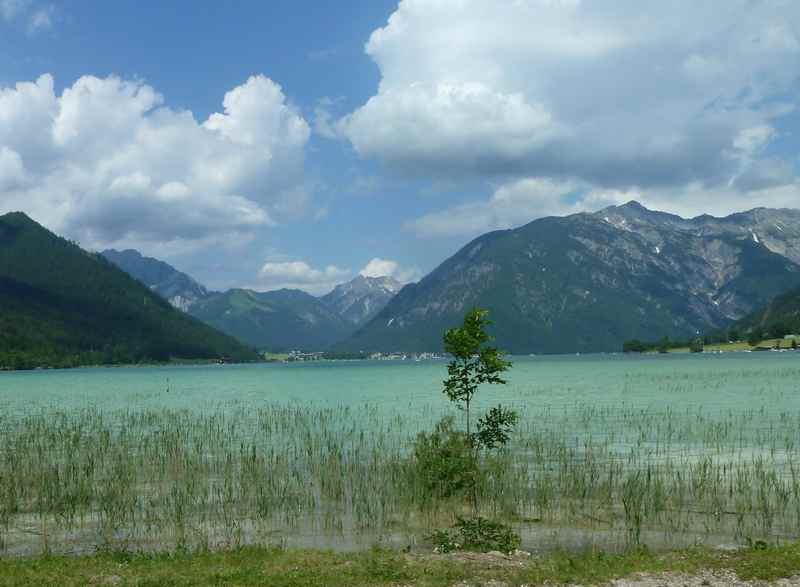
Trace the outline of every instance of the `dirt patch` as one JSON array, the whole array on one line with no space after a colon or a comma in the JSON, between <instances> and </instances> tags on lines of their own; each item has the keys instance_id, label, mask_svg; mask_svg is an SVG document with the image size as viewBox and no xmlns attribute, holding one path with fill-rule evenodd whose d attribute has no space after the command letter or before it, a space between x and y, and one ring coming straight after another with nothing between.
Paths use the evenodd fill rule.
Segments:
<instances>
[{"instance_id":1,"label":"dirt patch","mask_svg":"<svg viewBox=\"0 0 800 587\"><path fill-rule=\"evenodd\" d=\"M416 561L446 561L460 564L485 570L514 569L523 568L532 558L532 554L522 551L517 551L509 555L498 552L489 552L485 553L473 552L459 551L445 554L423 555L416 555L412 557ZM497 583L496 587L502 587L505 583Z\"/></svg>"},{"instance_id":2,"label":"dirt patch","mask_svg":"<svg viewBox=\"0 0 800 587\"><path fill-rule=\"evenodd\" d=\"M639 573L627 578L614 580L604 585L604 587L764 587L768 586L781 587L800 587L800 576L769 582L756 580L752 581L746 581L739 578L732 571L720 570L705 571L695 574L661 574Z\"/></svg>"},{"instance_id":3,"label":"dirt patch","mask_svg":"<svg viewBox=\"0 0 800 587\"><path fill-rule=\"evenodd\" d=\"M602 587L800 587L800 576L770 582L760 581L745 581L740 579L733 573L729 571L704 571L697 574L656 574L640 573L628 578L614 580L602 585ZM451 587L510 587L509 583L493 580L474 580L455 584ZM572 585L568 587L591 587L587 585ZM532 585L521 587L537 587Z\"/></svg>"},{"instance_id":4,"label":"dirt patch","mask_svg":"<svg viewBox=\"0 0 800 587\"><path fill-rule=\"evenodd\" d=\"M122 584L122 578L117 575L99 575L91 578L89 583L90 585L105 586L116 586Z\"/></svg>"}]
</instances>

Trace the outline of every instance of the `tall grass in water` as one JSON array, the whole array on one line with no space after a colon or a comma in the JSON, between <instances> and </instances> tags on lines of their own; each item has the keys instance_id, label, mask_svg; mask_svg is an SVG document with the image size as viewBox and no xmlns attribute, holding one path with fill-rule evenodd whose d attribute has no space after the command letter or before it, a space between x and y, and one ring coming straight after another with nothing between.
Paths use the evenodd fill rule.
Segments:
<instances>
[{"instance_id":1,"label":"tall grass in water","mask_svg":"<svg viewBox=\"0 0 800 587\"><path fill-rule=\"evenodd\" d=\"M147 410L56 412L0 417L0 550L12 553L118 548L153 550L233 547L245 543L301 540L307 546L387 539L408 542L465 512L463 499L432 500L414 466L412 448L416 431L433 423L413 415L387 416L372 406L319 408L272 404L258 409L241 408L213 414ZM556 542L595 541L605 547L645 542L676 546L697 542L779 541L800 536L800 413L774 413L764 409L712 413L696 408L650 411L632 407L574 406L525 410L510 447L487 463L488 474L480 480L480 503L486 515L513 523L523 536L523 547Z\"/></svg>"}]
</instances>

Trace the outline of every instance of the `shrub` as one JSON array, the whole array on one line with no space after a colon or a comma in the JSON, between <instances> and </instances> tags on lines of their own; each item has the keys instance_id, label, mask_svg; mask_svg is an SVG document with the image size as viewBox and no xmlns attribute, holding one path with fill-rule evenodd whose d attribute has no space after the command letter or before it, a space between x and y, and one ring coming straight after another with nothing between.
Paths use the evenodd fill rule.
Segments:
<instances>
[{"instance_id":1,"label":"shrub","mask_svg":"<svg viewBox=\"0 0 800 587\"><path fill-rule=\"evenodd\" d=\"M472 450L467 433L454 429L455 421L451 415L439 421L431 433L419 432L414 446L415 472L422 485L426 497L447 498L467 494L476 485L479 472L476 453Z\"/></svg>"},{"instance_id":2,"label":"shrub","mask_svg":"<svg viewBox=\"0 0 800 587\"><path fill-rule=\"evenodd\" d=\"M437 552L445 553L457 550L468 550L482 552L497 551L509 553L517 549L520 544L520 537L507 525L480 517L465 519L459 517L456 524L449 530L436 530L429 537Z\"/></svg>"}]
</instances>

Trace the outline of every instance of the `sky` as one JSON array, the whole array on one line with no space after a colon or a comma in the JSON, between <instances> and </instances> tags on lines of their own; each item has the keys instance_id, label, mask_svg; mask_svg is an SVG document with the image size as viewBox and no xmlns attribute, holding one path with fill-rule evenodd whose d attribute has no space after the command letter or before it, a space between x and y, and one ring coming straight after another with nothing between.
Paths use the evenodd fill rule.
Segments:
<instances>
[{"instance_id":1,"label":"sky","mask_svg":"<svg viewBox=\"0 0 800 587\"><path fill-rule=\"evenodd\" d=\"M292 286L318 295L357 275L391 275L404 282L416 281L479 234L521 225L543 216L589 212L635 199L649 207L689 216L709 213L717 216L756 207L800 207L800 3L795 0L429 0L189 2L0 0L0 213L20 209L50 229L92 250L134 248L172 264L211 288L246 287L263 291Z\"/></svg>"}]
</instances>

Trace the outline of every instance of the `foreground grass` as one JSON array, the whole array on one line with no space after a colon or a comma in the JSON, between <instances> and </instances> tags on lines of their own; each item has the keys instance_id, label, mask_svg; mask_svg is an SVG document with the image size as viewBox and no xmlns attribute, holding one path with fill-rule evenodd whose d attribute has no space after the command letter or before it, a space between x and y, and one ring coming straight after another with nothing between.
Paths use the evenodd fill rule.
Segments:
<instances>
[{"instance_id":1,"label":"foreground grass","mask_svg":"<svg viewBox=\"0 0 800 587\"><path fill-rule=\"evenodd\" d=\"M228 552L147 556L143 555L105 554L79 558L53 557L34 559L0 560L0 585L57 585L61 586L104 585L166 586L211 585L290 587L311 587L405 585L430 587L449 586L464 581L480 584L493 579L513 586L570 583L595 584L641 572L694 572L706 569L713 570L730 569L743 579L775 580L800 573L800 545L722 553L703 549L685 550L662 555L641 551L620 555L610 555L598 552L576 553L556 553L522 560L489 555L411 555L385 550L343 554L323 552L249 548Z\"/></svg>"}]
</instances>

